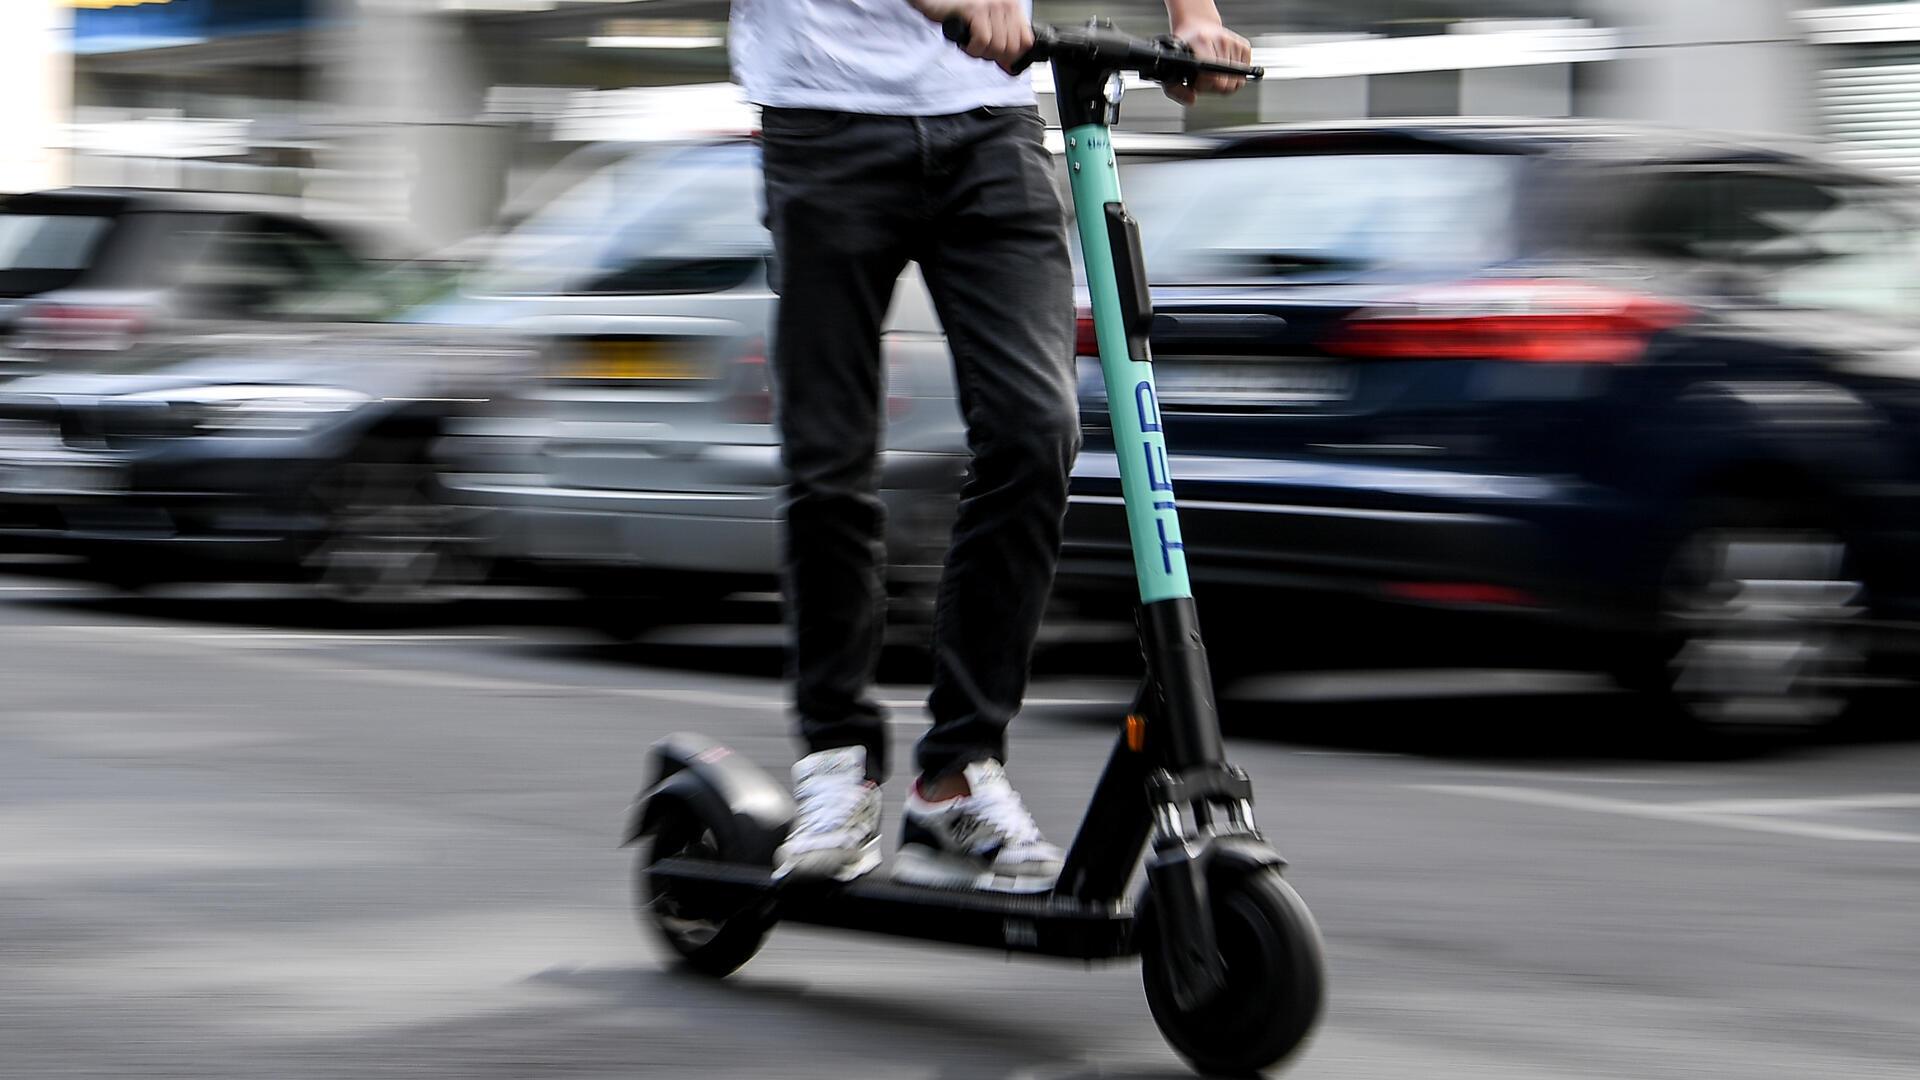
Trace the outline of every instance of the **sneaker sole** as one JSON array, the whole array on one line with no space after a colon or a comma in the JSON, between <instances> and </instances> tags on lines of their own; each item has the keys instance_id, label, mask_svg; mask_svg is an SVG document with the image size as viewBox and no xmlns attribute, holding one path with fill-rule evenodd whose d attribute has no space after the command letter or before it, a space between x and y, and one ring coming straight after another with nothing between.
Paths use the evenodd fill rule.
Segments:
<instances>
[{"instance_id":1,"label":"sneaker sole","mask_svg":"<svg viewBox=\"0 0 1920 1080\"><path fill-rule=\"evenodd\" d=\"M1049 892L1057 882L1057 872L1043 876L1015 875L989 870L983 871L971 860L930 850L921 845L909 845L898 851L890 879L897 883L924 887L1027 894Z\"/></svg>"},{"instance_id":2,"label":"sneaker sole","mask_svg":"<svg viewBox=\"0 0 1920 1080\"><path fill-rule=\"evenodd\" d=\"M773 872L773 879L780 880L788 877L809 878L820 878L845 883L866 875L879 866L882 860L878 838L874 837L852 853L852 857L836 867L829 869L822 867L819 871L803 870L799 862L791 860L784 863Z\"/></svg>"}]
</instances>

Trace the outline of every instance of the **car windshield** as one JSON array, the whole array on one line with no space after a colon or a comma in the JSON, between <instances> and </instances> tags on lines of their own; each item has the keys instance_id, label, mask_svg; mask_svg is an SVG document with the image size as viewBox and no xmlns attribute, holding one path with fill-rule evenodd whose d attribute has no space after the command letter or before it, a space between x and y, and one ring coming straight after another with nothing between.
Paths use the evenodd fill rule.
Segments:
<instances>
[{"instance_id":1,"label":"car windshield","mask_svg":"<svg viewBox=\"0 0 1920 1080\"><path fill-rule=\"evenodd\" d=\"M714 267L760 260L772 247L759 210L760 169L757 146L740 142L640 150L594 172L511 232L472 286L480 294L598 293L700 290L701 284L731 278Z\"/></svg>"},{"instance_id":2,"label":"car windshield","mask_svg":"<svg viewBox=\"0 0 1920 1080\"><path fill-rule=\"evenodd\" d=\"M113 217L78 214L0 212L0 295L21 296L69 285L87 268L113 222Z\"/></svg>"},{"instance_id":3,"label":"car windshield","mask_svg":"<svg viewBox=\"0 0 1920 1080\"><path fill-rule=\"evenodd\" d=\"M1513 255L1512 219L1519 159L1506 156L1456 154L1367 154L1240 157L1144 162L1125 170L1123 183L1130 213L1141 222L1145 259L1153 281L1170 284L1285 280L1305 282L1348 280L1364 275L1442 273L1490 265Z\"/></svg>"}]
</instances>

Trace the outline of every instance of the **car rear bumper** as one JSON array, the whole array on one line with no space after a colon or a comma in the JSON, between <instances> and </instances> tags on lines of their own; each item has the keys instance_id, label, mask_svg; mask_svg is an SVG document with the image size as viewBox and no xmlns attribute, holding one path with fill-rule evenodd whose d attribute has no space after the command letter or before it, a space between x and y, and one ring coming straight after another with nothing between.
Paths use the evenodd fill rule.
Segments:
<instances>
[{"instance_id":1,"label":"car rear bumper","mask_svg":"<svg viewBox=\"0 0 1920 1080\"><path fill-rule=\"evenodd\" d=\"M540 477L460 473L446 478L453 498L484 511L493 555L540 564L770 576L779 574L784 493L777 475L768 475L761 484L730 491L696 492L569 488L542 483ZM932 581L944 554L963 459L955 455L890 452L884 457L882 498L888 513L887 545L890 574L898 581Z\"/></svg>"}]
</instances>

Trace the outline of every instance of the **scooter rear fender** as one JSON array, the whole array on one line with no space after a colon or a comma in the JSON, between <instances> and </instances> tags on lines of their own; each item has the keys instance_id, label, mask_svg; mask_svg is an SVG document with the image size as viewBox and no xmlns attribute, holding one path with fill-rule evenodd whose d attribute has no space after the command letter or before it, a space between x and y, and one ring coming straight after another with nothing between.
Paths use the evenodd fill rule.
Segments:
<instances>
[{"instance_id":1,"label":"scooter rear fender","mask_svg":"<svg viewBox=\"0 0 1920 1080\"><path fill-rule=\"evenodd\" d=\"M795 810L789 794L774 778L724 745L699 734L677 733L660 740L650 751L655 767L650 785L636 800L623 836L623 845L633 844L654 833L669 806L685 807L722 834L716 838L732 860L770 864L774 850L784 838Z\"/></svg>"}]
</instances>

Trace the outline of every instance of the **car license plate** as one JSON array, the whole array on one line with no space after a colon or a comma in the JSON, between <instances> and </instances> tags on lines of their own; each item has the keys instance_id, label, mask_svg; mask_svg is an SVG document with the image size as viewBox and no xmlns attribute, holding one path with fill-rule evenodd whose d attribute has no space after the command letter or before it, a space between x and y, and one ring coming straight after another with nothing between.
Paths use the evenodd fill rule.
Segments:
<instances>
[{"instance_id":1,"label":"car license plate","mask_svg":"<svg viewBox=\"0 0 1920 1080\"><path fill-rule=\"evenodd\" d=\"M0 492L22 495L94 495L119 493L126 489L125 469L119 463L103 462L50 461L0 461Z\"/></svg>"},{"instance_id":2,"label":"car license plate","mask_svg":"<svg viewBox=\"0 0 1920 1080\"><path fill-rule=\"evenodd\" d=\"M1162 405L1188 408L1211 405L1227 407L1276 407L1316 405L1345 400L1352 395L1354 371L1350 364L1281 358L1254 362L1159 362L1155 368L1157 395Z\"/></svg>"},{"instance_id":3,"label":"car license plate","mask_svg":"<svg viewBox=\"0 0 1920 1080\"><path fill-rule=\"evenodd\" d=\"M583 380L637 380L684 381L705 378L706 367L689 356L682 342L638 339L624 340L586 340L573 363L566 370L564 377Z\"/></svg>"}]
</instances>

